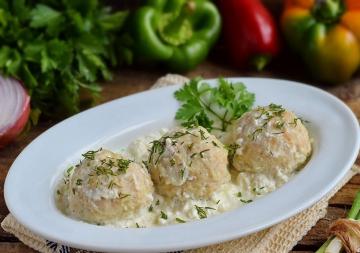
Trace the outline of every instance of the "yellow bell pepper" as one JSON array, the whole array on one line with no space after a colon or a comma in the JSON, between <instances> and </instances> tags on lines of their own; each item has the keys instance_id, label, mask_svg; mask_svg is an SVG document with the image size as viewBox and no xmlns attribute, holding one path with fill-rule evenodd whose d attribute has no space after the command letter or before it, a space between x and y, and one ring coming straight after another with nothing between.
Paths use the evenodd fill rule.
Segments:
<instances>
[{"instance_id":1,"label":"yellow bell pepper","mask_svg":"<svg viewBox=\"0 0 360 253\"><path fill-rule=\"evenodd\" d=\"M285 0L285 7L282 15L281 22L282 29L289 44L303 59L313 75L318 80L330 83L338 83L348 80L360 66L360 0Z\"/></svg>"}]
</instances>

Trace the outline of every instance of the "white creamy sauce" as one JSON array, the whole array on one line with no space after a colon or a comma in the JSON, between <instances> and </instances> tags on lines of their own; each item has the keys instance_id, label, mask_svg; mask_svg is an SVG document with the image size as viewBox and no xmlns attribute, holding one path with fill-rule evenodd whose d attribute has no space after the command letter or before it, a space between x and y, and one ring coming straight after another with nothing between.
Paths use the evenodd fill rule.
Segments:
<instances>
[{"instance_id":1,"label":"white creamy sauce","mask_svg":"<svg viewBox=\"0 0 360 253\"><path fill-rule=\"evenodd\" d=\"M288 176L284 174L279 170L272 174L244 172L238 172L231 169L231 182L227 183L214 192L209 199L195 199L189 196L180 198L176 197L167 199L156 193L152 194L153 201L150 206L132 214L127 218L109 222L105 222L104 226L123 227L150 227L154 226L183 223L202 218L205 216L199 214L199 208L204 211L206 217L210 217L245 205L277 189L289 180L294 175ZM159 131L135 140L125 149L119 153L141 164L148 159L151 142L160 138L167 130L163 129ZM105 198L112 198L120 194L114 190L102 188L86 192L92 199ZM57 198L58 205L61 210L66 213L66 206L61 202L66 194L64 185L61 185L58 189L63 192L61 194L62 198Z\"/></svg>"}]
</instances>

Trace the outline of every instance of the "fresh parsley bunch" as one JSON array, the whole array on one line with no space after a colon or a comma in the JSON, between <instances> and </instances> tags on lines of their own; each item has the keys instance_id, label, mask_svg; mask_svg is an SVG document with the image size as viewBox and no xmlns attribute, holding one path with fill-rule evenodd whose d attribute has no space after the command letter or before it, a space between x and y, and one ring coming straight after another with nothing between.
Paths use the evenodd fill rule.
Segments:
<instances>
[{"instance_id":1,"label":"fresh parsley bunch","mask_svg":"<svg viewBox=\"0 0 360 253\"><path fill-rule=\"evenodd\" d=\"M79 93L81 89L90 91L93 96L99 92L100 88L96 81L100 79L110 79L111 75L108 65L114 65L118 62L114 51L116 33L122 27L127 16L127 12L120 12L111 13L110 8L104 6L96 0L41 0L37 1L15 0L0 0L0 71L5 75L14 77L23 81L31 96L32 110L52 116L56 113L65 114L76 113L79 109Z\"/></svg>"},{"instance_id":2,"label":"fresh parsley bunch","mask_svg":"<svg viewBox=\"0 0 360 253\"><path fill-rule=\"evenodd\" d=\"M210 131L214 129L222 131L226 131L228 126L235 120L239 118L252 107L255 99L255 95L247 90L244 84L240 83L233 83L223 78L219 78L217 86L213 87L208 84L203 82L200 78L195 78L185 85L179 90L175 92L175 98L182 103L176 114L176 119L181 121L183 126L191 127L192 126L202 126Z\"/></svg>"}]
</instances>

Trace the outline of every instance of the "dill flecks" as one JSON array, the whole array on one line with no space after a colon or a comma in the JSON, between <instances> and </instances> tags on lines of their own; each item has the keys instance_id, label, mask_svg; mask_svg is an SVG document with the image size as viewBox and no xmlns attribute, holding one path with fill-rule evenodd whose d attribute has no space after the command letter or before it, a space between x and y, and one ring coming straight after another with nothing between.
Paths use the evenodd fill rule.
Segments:
<instances>
[{"instance_id":1,"label":"dill flecks","mask_svg":"<svg viewBox=\"0 0 360 253\"><path fill-rule=\"evenodd\" d=\"M123 199L128 197L131 195L129 194L123 194L122 196L120 195L119 199Z\"/></svg>"},{"instance_id":2,"label":"dill flecks","mask_svg":"<svg viewBox=\"0 0 360 253\"><path fill-rule=\"evenodd\" d=\"M165 214L162 210L161 213L160 218L163 219L167 220L168 218L167 214Z\"/></svg>"},{"instance_id":3,"label":"dill flecks","mask_svg":"<svg viewBox=\"0 0 360 253\"><path fill-rule=\"evenodd\" d=\"M192 143L188 145L188 149L191 151L194 145L194 143Z\"/></svg>"},{"instance_id":4,"label":"dill flecks","mask_svg":"<svg viewBox=\"0 0 360 253\"><path fill-rule=\"evenodd\" d=\"M185 173L185 169L184 168L180 170L180 175L183 180Z\"/></svg>"},{"instance_id":5,"label":"dill flecks","mask_svg":"<svg viewBox=\"0 0 360 253\"><path fill-rule=\"evenodd\" d=\"M228 151L228 158L230 163L232 163L237 149L241 146L235 143L233 144L227 145L226 148Z\"/></svg>"},{"instance_id":6,"label":"dill flecks","mask_svg":"<svg viewBox=\"0 0 360 253\"><path fill-rule=\"evenodd\" d=\"M205 209L210 210L216 210L216 208L210 207L205 207Z\"/></svg>"},{"instance_id":7,"label":"dill flecks","mask_svg":"<svg viewBox=\"0 0 360 253\"><path fill-rule=\"evenodd\" d=\"M149 170L148 161L143 160L142 163L147 170Z\"/></svg>"},{"instance_id":8,"label":"dill flecks","mask_svg":"<svg viewBox=\"0 0 360 253\"><path fill-rule=\"evenodd\" d=\"M112 180L111 180L108 185L108 189L112 189L114 185L116 185L114 181Z\"/></svg>"},{"instance_id":9,"label":"dill flecks","mask_svg":"<svg viewBox=\"0 0 360 253\"><path fill-rule=\"evenodd\" d=\"M103 149L101 148L97 150L92 150L85 152L87 153L82 154L82 156L86 159L90 160L94 160L95 158L95 154Z\"/></svg>"},{"instance_id":10,"label":"dill flecks","mask_svg":"<svg viewBox=\"0 0 360 253\"><path fill-rule=\"evenodd\" d=\"M303 125L305 123L309 123L309 121L305 120L300 117L296 117L298 118L294 118L293 122L290 122L289 125L294 125L292 126L296 127L298 123L296 122L300 121Z\"/></svg>"},{"instance_id":11,"label":"dill flecks","mask_svg":"<svg viewBox=\"0 0 360 253\"><path fill-rule=\"evenodd\" d=\"M256 138L264 129L263 127L259 128L258 128L255 130L250 134L250 138L254 141Z\"/></svg>"},{"instance_id":12,"label":"dill flecks","mask_svg":"<svg viewBox=\"0 0 360 253\"><path fill-rule=\"evenodd\" d=\"M126 173L126 172L129 167L129 165L132 161L133 163L133 161L126 159L117 159L117 164L116 164L118 168L118 171L121 173Z\"/></svg>"},{"instance_id":13,"label":"dill flecks","mask_svg":"<svg viewBox=\"0 0 360 253\"><path fill-rule=\"evenodd\" d=\"M201 151L199 154L201 158L204 158L204 155L202 155L206 152L210 151L210 149L206 149L206 150Z\"/></svg>"},{"instance_id":14,"label":"dill flecks","mask_svg":"<svg viewBox=\"0 0 360 253\"><path fill-rule=\"evenodd\" d=\"M186 223L186 221L180 218L176 218L176 221L179 223Z\"/></svg>"},{"instance_id":15,"label":"dill flecks","mask_svg":"<svg viewBox=\"0 0 360 253\"><path fill-rule=\"evenodd\" d=\"M150 164L154 162L156 165L158 162L158 161L163 153L165 152L166 139L167 138L163 137L158 140L154 140L152 143L151 141L152 145L150 150L150 154L148 160L148 164ZM157 155L156 159L155 156L155 155Z\"/></svg>"},{"instance_id":16,"label":"dill flecks","mask_svg":"<svg viewBox=\"0 0 360 253\"><path fill-rule=\"evenodd\" d=\"M249 200L240 199L241 202L247 204L248 203L250 203L254 200L249 199Z\"/></svg>"},{"instance_id":17,"label":"dill flecks","mask_svg":"<svg viewBox=\"0 0 360 253\"><path fill-rule=\"evenodd\" d=\"M82 185L82 181L84 180L81 179L77 179L76 184L78 186Z\"/></svg>"},{"instance_id":18,"label":"dill flecks","mask_svg":"<svg viewBox=\"0 0 360 253\"><path fill-rule=\"evenodd\" d=\"M102 166L97 166L97 168L96 166L94 170L96 174L96 175L101 176L99 175L115 176L117 175L111 170L113 169Z\"/></svg>"},{"instance_id":19,"label":"dill flecks","mask_svg":"<svg viewBox=\"0 0 360 253\"><path fill-rule=\"evenodd\" d=\"M246 200L242 199L242 193L240 192L239 191L236 195L236 197L240 198L240 201L243 203L249 203L253 201L254 200Z\"/></svg>"},{"instance_id":20,"label":"dill flecks","mask_svg":"<svg viewBox=\"0 0 360 253\"><path fill-rule=\"evenodd\" d=\"M206 140L209 138L205 136L205 130L204 132L201 128L199 131L201 139L202 140Z\"/></svg>"},{"instance_id":21,"label":"dill flecks","mask_svg":"<svg viewBox=\"0 0 360 253\"><path fill-rule=\"evenodd\" d=\"M252 190L256 195L260 195L263 193L261 191L266 187L263 186L258 188L254 187Z\"/></svg>"},{"instance_id":22,"label":"dill flecks","mask_svg":"<svg viewBox=\"0 0 360 253\"><path fill-rule=\"evenodd\" d=\"M283 114L285 110L281 105L277 105L273 103L272 102L269 106L265 107L259 107L255 110L260 113L259 114L256 118L257 119L262 119L263 121L263 125L258 128L254 130L250 135L249 133L249 138L254 141L260 133L262 133L265 128L268 124L273 118L279 118L279 120L273 126L277 129L282 130L285 124L286 123L282 120ZM276 132L278 133L273 133L276 134L281 134L284 132Z\"/></svg>"},{"instance_id":23,"label":"dill flecks","mask_svg":"<svg viewBox=\"0 0 360 253\"><path fill-rule=\"evenodd\" d=\"M157 164L160 158L165 151L166 143L168 139L171 141L172 145L173 145L177 144L176 139L186 135L190 135L197 136L191 133L192 132L187 131L181 132L183 131L178 131L170 135L166 135L161 137L160 139L152 141L151 144L152 144L150 150L149 149L150 155L149 153L148 163L152 163Z\"/></svg>"},{"instance_id":24,"label":"dill flecks","mask_svg":"<svg viewBox=\"0 0 360 253\"><path fill-rule=\"evenodd\" d=\"M69 177L70 177L71 174L74 168L74 166L69 167L66 171L66 176Z\"/></svg>"},{"instance_id":25,"label":"dill flecks","mask_svg":"<svg viewBox=\"0 0 360 253\"><path fill-rule=\"evenodd\" d=\"M170 159L170 165L173 166L175 165L175 160L174 159Z\"/></svg>"},{"instance_id":26,"label":"dill flecks","mask_svg":"<svg viewBox=\"0 0 360 253\"><path fill-rule=\"evenodd\" d=\"M207 214L205 209L202 207L195 205L194 205L196 209L198 215L200 219L202 219L207 218Z\"/></svg>"}]
</instances>

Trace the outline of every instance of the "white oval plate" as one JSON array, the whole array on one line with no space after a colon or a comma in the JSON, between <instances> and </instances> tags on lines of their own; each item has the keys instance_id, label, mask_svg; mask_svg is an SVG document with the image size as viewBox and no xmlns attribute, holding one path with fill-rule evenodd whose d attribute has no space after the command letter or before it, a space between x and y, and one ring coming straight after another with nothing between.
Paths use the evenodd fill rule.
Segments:
<instances>
[{"instance_id":1,"label":"white oval plate","mask_svg":"<svg viewBox=\"0 0 360 253\"><path fill-rule=\"evenodd\" d=\"M359 125L354 115L344 103L330 94L313 87L294 82L272 79L250 78L229 78L233 81L243 81L250 91L256 93L256 105L266 105L270 103L280 104L311 122L307 125L314 140L314 151L311 159L304 169L292 180L274 192L241 208L210 218L184 224L142 229L126 229L97 226L74 220L65 216L56 209L54 202L54 187L67 165L78 160L81 153L89 149L101 146L116 150L127 145L134 138L171 124L179 104L173 97L174 90L179 89L179 85L144 92L123 98L98 106L67 119L46 131L23 150L13 164L6 178L4 193L7 206L18 221L35 233L48 239L74 247L98 251L121 252L154 252L180 250L204 246L240 237L266 228L290 217L312 205L333 188L351 167L355 160L359 150ZM216 82L209 79L210 84Z\"/></svg>"}]
</instances>

